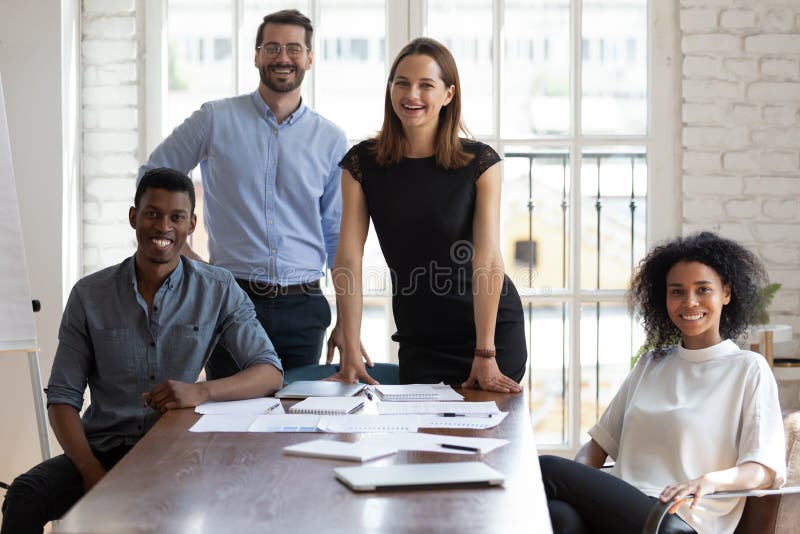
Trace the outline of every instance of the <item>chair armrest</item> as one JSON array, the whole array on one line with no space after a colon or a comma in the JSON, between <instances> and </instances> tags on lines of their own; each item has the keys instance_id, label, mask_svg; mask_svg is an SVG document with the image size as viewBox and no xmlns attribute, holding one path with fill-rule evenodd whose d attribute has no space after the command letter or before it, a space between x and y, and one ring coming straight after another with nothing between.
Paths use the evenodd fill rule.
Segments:
<instances>
[{"instance_id":1,"label":"chair armrest","mask_svg":"<svg viewBox=\"0 0 800 534\"><path fill-rule=\"evenodd\" d=\"M719 499L745 497L761 497L771 495L782 495L787 494L800 493L800 486L791 486L778 489L765 489L742 491L734 491L718 492L706 495L702 499ZM657 534L662 522L670 509L676 504L675 500L664 503L659 500L653 507L648 515L643 529L641 534ZM693 496L690 494L684 499L687 500Z\"/></svg>"}]
</instances>

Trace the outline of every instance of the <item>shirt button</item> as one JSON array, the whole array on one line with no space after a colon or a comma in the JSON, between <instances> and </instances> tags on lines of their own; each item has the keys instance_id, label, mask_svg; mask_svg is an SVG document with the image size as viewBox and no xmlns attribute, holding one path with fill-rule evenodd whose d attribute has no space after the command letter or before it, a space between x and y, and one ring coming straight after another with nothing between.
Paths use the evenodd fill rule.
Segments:
<instances>
[{"instance_id":1,"label":"shirt button","mask_svg":"<svg viewBox=\"0 0 800 534\"><path fill-rule=\"evenodd\" d=\"M155 342L151 342L150 345L151 347L155 347Z\"/></svg>"},{"instance_id":2,"label":"shirt button","mask_svg":"<svg viewBox=\"0 0 800 534\"><path fill-rule=\"evenodd\" d=\"M272 225L273 223L272 219L271 221L270 219L268 222L269 225Z\"/></svg>"},{"instance_id":3,"label":"shirt button","mask_svg":"<svg viewBox=\"0 0 800 534\"><path fill-rule=\"evenodd\" d=\"M271 252L273 255L277 253L276 249L272 249Z\"/></svg>"},{"instance_id":4,"label":"shirt button","mask_svg":"<svg viewBox=\"0 0 800 534\"><path fill-rule=\"evenodd\" d=\"M276 161L275 160L271 160L270 164L273 165L277 164L276 163Z\"/></svg>"},{"instance_id":5,"label":"shirt button","mask_svg":"<svg viewBox=\"0 0 800 534\"><path fill-rule=\"evenodd\" d=\"M158 311L158 307L156 306L154 306L153 309L153 311Z\"/></svg>"},{"instance_id":6,"label":"shirt button","mask_svg":"<svg viewBox=\"0 0 800 534\"><path fill-rule=\"evenodd\" d=\"M153 381L155 380L155 376L154 375L150 375L150 380Z\"/></svg>"}]
</instances>

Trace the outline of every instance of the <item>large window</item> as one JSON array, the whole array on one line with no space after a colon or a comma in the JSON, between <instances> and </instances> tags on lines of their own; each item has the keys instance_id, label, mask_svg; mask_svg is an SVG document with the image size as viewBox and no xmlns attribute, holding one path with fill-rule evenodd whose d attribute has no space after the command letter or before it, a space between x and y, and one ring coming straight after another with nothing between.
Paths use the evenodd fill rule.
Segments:
<instances>
[{"instance_id":1,"label":"large window","mask_svg":"<svg viewBox=\"0 0 800 534\"><path fill-rule=\"evenodd\" d=\"M464 117L472 133L504 155L502 243L506 269L523 297L530 355L526 384L530 392L532 420L541 450L574 451L619 386L642 339L641 328L627 313L623 296L633 268L654 240L672 235L676 230L668 149L660 132L672 118L653 105L661 70L652 67L659 56L657 32L675 31L656 24L667 3L642 0L313 0L286 2L241 0L166 0L166 8L147 20L167 28L159 57L167 63L167 78L159 105L149 106L148 119L162 126L160 131L151 128L148 143L151 147L204 101L255 90L258 79L253 64L254 32L264 13L295 6L315 21L314 67L304 83L303 98L318 111L344 128L353 143L369 135L380 127L386 74L395 53L412 37L425 34L447 44L458 62L464 96ZM363 338L369 352L378 361L391 361L395 355L389 280L373 231L365 249L365 310ZM196 237L194 246L202 250L202 236Z\"/></svg>"}]
</instances>

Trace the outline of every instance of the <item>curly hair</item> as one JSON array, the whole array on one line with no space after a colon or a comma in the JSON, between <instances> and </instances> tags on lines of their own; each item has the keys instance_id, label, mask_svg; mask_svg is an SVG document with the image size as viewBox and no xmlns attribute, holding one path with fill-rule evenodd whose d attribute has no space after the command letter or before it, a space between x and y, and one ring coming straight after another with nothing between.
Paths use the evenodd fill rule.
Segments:
<instances>
[{"instance_id":1,"label":"curly hair","mask_svg":"<svg viewBox=\"0 0 800 534\"><path fill-rule=\"evenodd\" d=\"M734 241L720 237L711 232L701 232L684 237L680 237L654 248L640 263L634 275L628 297L629 307L643 318L647 345L655 350L657 354L663 354L668 347L678 343L681 338L681 332L669 317L666 304L666 280L668 271L678 262L699 262L714 269L724 285L729 285L731 292L730 302L722 308L720 322L720 335L724 338L734 339L746 331L754 311L761 304L762 294L760 290L767 278L763 264L754 254Z\"/></svg>"}]
</instances>

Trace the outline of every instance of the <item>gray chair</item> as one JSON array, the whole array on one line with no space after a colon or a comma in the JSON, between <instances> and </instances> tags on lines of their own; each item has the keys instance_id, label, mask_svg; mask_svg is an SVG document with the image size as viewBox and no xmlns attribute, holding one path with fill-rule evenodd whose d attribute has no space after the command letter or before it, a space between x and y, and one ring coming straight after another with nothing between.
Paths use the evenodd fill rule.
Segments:
<instances>
[{"instance_id":1,"label":"gray chair","mask_svg":"<svg viewBox=\"0 0 800 534\"><path fill-rule=\"evenodd\" d=\"M719 492L703 498L746 497L744 512L734 534L792 534L800 531L800 412L794 412L785 417L784 421L786 441L787 474L785 487L775 490L756 490L737 492ZM658 502L651 511L644 526L643 534L657 534L659 526L673 503L662 503Z\"/></svg>"}]
</instances>

